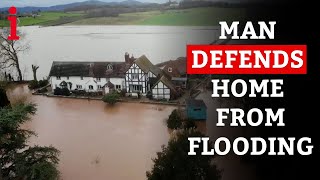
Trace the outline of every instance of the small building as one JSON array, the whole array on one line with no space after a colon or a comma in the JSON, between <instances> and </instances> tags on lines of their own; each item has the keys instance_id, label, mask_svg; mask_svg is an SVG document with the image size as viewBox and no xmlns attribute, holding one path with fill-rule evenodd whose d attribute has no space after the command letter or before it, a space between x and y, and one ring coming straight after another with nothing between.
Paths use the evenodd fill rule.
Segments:
<instances>
[{"instance_id":1,"label":"small building","mask_svg":"<svg viewBox=\"0 0 320 180\"><path fill-rule=\"evenodd\" d=\"M186 102L186 114L188 119L193 120L206 120L207 118L207 108L203 100L189 99L187 99Z\"/></svg>"},{"instance_id":2,"label":"small building","mask_svg":"<svg viewBox=\"0 0 320 180\"><path fill-rule=\"evenodd\" d=\"M102 92L105 94L112 93L115 89L115 85L109 81L103 86L104 91Z\"/></svg>"}]
</instances>

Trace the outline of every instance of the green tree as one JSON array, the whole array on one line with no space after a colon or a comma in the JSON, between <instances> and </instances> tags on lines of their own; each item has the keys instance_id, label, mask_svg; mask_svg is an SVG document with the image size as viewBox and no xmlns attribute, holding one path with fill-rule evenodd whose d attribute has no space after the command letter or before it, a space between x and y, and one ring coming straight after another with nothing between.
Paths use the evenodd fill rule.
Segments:
<instances>
[{"instance_id":1,"label":"green tree","mask_svg":"<svg viewBox=\"0 0 320 180\"><path fill-rule=\"evenodd\" d=\"M169 141L167 146L162 146L162 152L157 152L157 158L153 159L154 165L151 171L148 171L146 174L148 180L219 180L221 177L221 172L216 166L213 162L213 156L201 156L202 146L194 150L198 154L190 157L188 154L189 148L189 144L188 137L203 137L204 135L194 129L185 130L181 130L176 131L173 138ZM211 147L211 143L209 147Z\"/></svg>"},{"instance_id":2,"label":"green tree","mask_svg":"<svg viewBox=\"0 0 320 180\"><path fill-rule=\"evenodd\" d=\"M190 119L186 119L188 120L184 120L182 126L182 128L187 129L191 129L192 128L196 129L197 127L197 126L194 120Z\"/></svg>"},{"instance_id":3,"label":"green tree","mask_svg":"<svg viewBox=\"0 0 320 180\"><path fill-rule=\"evenodd\" d=\"M119 100L120 96L118 93L108 93L110 94L106 94L103 98L102 100L107 103L113 105Z\"/></svg>"},{"instance_id":4,"label":"green tree","mask_svg":"<svg viewBox=\"0 0 320 180\"><path fill-rule=\"evenodd\" d=\"M179 112L176 108L175 110L173 110L171 114L170 114L168 119L167 120L167 127L171 129L177 129L181 128L182 124L182 117L181 117Z\"/></svg>"},{"instance_id":5,"label":"green tree","mask_svg":"<svg viewBox=\"0 0 320 180\"><path fill-rule=\"evenodd\" d=\"M54 180L59 178L59 172L57 167L59 159L58 158L60 152L53 147L44 147L36 146L32 147L28 145L27 141L29 137L36 134L32 131L26 130L21 128L22 124L30 120L29 116L34 114L36 111L35 105L31 104L26 105L22 104L11 107L0 108L0 176L0 180L5 179L15 179L38 180Z\"/></svg>"}]
</instances>

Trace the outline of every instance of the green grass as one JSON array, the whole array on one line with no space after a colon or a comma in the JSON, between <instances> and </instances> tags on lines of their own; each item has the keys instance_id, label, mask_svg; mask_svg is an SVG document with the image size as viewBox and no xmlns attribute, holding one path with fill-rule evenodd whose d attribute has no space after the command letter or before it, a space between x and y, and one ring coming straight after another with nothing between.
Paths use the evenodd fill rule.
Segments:
<instances>
[{"instance_id":1,"label":"green grass","mask_svg":"<svg viewBox=\"0 0 320 180\"><path fill-rule=\"evenodd\" d=\"M42 25L46 24L50 22L59 21L61 18L66 17L76 17L84 15L80 13L73 13L55 12L43 12L39 14L41 15L39 16L34 18L32 17L25 17L19 18L20 24L19 22L19 26L23 26L38 25ZM10 25L8 24L10 23L6 20L0 20L0 25L1 27Z\"/></svg>"},{"instance_id":2,"label":"green grass","mask_svg":"<svg viewBox=\"0 0 320 180\"><path fill-rule=\"evenodd\" d=\"M221 8L210 7L206 8L197 8L181 10L177 10L167 11L156 16L151 17L146 19L138 24L145 25L169 25L190 26L199 26L214 25L218 25L219 21L226 21L237 20L244 17L245 13L244 9L236 8Z\"/></svg>"},{"instance_id":3,"label":"green grass","mask_svg":"<svg viewBox=\"0 0 320 180\"><path fill-rule=\"evenodd\" d=\"M149 12L129 13L121 14L117 17L107 17L89 18L83 19L67 24L70 25L135 25L139 24L145 20L161 14L160 11L149 11Z\"/></svg>"},{"instance_id":4,"label":"green grass","mask_svg":"<svg viewBox=\"0 0 320 180\"><path fill-rule=\"evenodd\" d=\"M224 8L208 7L206 8L198 8L179 10L168 10L163 12L157 11L144 12L134 13L128 13L119 15L119 17L105 17L82 19L69 24L76 25L157 25L180 26L205 26L218 25L218 21L225 21L238 20L245 17L245 10L241 8Z\"/></svg>"}]
</instances>

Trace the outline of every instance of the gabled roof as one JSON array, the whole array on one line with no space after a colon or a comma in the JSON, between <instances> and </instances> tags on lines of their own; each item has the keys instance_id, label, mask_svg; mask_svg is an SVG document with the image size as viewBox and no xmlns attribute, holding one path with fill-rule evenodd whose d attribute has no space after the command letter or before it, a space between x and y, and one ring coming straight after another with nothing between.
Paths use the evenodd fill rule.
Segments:
<instances>
[{"instance_id":1,"label":"gabled roof","mask_svg":"<svg viewBox=\"0 0 320 180\"><path fill-rule=\"evenodd\" d=\"M152 64L148 58L144 55L140 56L142 57L137 58L134 62L136 64L146 73L151 72L156 76L157 76L162 73L161 72L160 68Z\"/></svg>"},{"instance_id":2,"label":"gabled roof","mask_svg":"<svg viewBox=\"0 0 320 180\"><path fill-rule=\"evenodd\" d=\"M63 81L58 85L63 86L67 86L67 83L64 81Z\"/></svg>"},{"instance_id":3,"label":"gabled roof","mask_svg":"<svg viewBox=\"0 0 320 180\"><path fill-rule=\"evenodd\" d=\"M186 105L189 106L202 108L206 108L206 106L203 100L189 99L186 100Z\"/></svg>"},{"instance_id":4,"label":"gabled roof","mask_svg":"<svg viewBox=\"0 0 320 180\"><path fill-rule=\"evenodd\" d=\"M163 75L163 77L162 75L160 79L159 77L159 80L155 83L151 89L152 89L160 82L161 82L165 85L171 90L175 92L176 92L176 90L174 84L172 84L172 82L167 78Z\"/></svg>"},{"instance_id":5,"label":"gabled roof","mask_svg":"<svg viewBox=\"0 0 320 180\"><path fill-rule=\"evenodd\" d=\"M128 65L124 62L81 62L77 61L73 62L59 61L53 61L49 76L73 76L94 77L99 77L103 78L104 77L108 78L113 77L124 77ZM111 65L112 69L108 69Z\"/></svg>"},{"instance_id":6,"label":"gabled roof","mask_svg":"<svg viewBox=\"0 0 320 180\"><path fill-rule=\"evenodd\" d=\"M112 89L113 87L114 89L114 84L109 81L102 87L108 87Z\"/></svg>"},{"instance_id":7,"label":"gabled roof","mask_svg":"<svg viewBox=\"0 0 320 180\"><path fill-rule=\"evenodd\" d=\"M186 58L184 57L180 57L175 60L171 60L157 64L156 66L160 68L166 73L172 77L180 77L178 76L186 74ZM167 70L170 68L172 68L172 71L170 72Z\"/></svg>"}]
</instances>

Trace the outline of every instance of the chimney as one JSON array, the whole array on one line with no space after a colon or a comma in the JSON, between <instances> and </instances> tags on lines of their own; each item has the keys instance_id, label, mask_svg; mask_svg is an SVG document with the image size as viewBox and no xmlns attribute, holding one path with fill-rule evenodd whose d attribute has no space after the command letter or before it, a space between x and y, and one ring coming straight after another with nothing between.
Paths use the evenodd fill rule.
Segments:
<instances>
[{"instance_id":1,"label":"chimney","mask_svg":"<svg viewBox=\"0 0 320 180\"><path fill-rule=\"evenodd\" d=\"M94 65L95 64L91 63L89 65L89 76L92 77L94 76L93 67L94 69Z\"/></svg>"},{"instance_id":2,"label":"chimney","mask_svg":"<svg viewBox=\"0 0 320 180\"><path fill-rule=\"evenodd\" d=\"M130 62L130 56L128 52L126 52L125 55L125 61L128 65Z\"/></svg>"}]
</instances>

